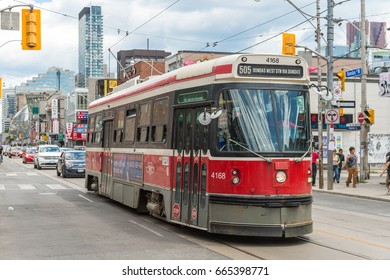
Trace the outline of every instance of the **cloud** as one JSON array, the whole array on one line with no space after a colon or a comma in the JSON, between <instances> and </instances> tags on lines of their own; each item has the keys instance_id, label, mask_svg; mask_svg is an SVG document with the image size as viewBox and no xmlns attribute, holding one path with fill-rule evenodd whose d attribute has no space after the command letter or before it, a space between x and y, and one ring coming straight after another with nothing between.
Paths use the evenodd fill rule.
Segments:
<instances>
[{"instance_id":1,"label":"cloud","mask_svg":"<svg viewBox=\"0 0 390 280\"><path fill-rule=\"evenodd\" d=\"M102 0L98 1L62 0L47 0L35 1L23 0L41 9L42 17L42 51L22 51L19 42L11 42L0 48L0 74L7 84L21 83L33 76L46 72L49 67L59 67L78 72L78 15L82 8L91 4L102 6L104 29L104 61L108 64L109 56L107 49L111 48L114 54L121 50L146 48L148 40L150 49L160 49L174 53L180 50L194 50L235 52L248 48L246 52L281 53L281 35L276 35L296 25L301 24L289 31L296 34L298 43L315 49L314 27L285 0L263 0L259 2L252 0L231 1L215 0L180 0L175 4L175 0ZM353 0L334 7L334 16L355 20L360 14L360 0ZM388 19L390 10L383 6L379 0L370 0L370 5L366 5L366 14L369 20L384 21ZM293 1L307 13L314 15L316 11L315 0ZM0 45L9 40L20 40L20 32L0 30ZM335 39L337 44L345 44L345 27L335 27ZM20 4L21 1L1 0L0 8ZM321 27L326 39L326 21L322 18ZM112 72L116 72L114 59L110 57ZM321 11L326 10L326 5L322 2ZM134 33L127 36L126 31ZM168 10L162 11L174 3ZM218 42L214 48L212 42ZM20 11L19 7L14 11ZM311 23L316 24L315 19ZM210 46L206 48L208 42Z\"/></svg>"}]
</instances>

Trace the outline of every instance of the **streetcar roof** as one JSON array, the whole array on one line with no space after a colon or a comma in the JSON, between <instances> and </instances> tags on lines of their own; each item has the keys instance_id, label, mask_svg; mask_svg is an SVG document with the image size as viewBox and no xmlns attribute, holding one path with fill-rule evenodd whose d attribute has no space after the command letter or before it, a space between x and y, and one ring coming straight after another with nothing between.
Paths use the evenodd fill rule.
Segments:
<instances>
[{"instance_id":1,"label":"streetcar roof","mask_svg":"<svg viewBox=\"0 0 390 280\"><path fill-rule=\"evenodd\" d=\"M130 81L116 87L112 94L94 101L89 105L89 110L96 108L103 105L109 105L124 98L144 93L160 87L191 80L198 78L204 78L212 76L215 80L223 78L228 78L236 76L235 69L233 69L233 65L237 65L243 61L245 61L241 59L245 56L248 60L253 59L255 63L258 63L266 58L277 58L281 60L283 65L293 65L296 61L300 60L304 70L307 69L307 63L301 58L297 56L290 56L270 54L271 55L247 54L234 54L191 65L179 68L159 76L156 76L144 82L135 85ZM304 81L309 82L308 74L304 72L302 79L299 79L300 82ZM281 80L274 77L273 78L269 78L269 80Z\"/></svg>"}]
</instances>

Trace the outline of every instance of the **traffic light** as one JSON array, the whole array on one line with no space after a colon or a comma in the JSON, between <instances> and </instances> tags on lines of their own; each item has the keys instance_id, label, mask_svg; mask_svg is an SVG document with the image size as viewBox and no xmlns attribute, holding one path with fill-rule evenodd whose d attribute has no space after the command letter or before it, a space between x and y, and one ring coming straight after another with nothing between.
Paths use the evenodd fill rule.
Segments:
<instances>
[{"instance_id":1,"label":"traffic light","mask_svg":"<svg viewBox=\"0 0 390 280\"><path fill-rule=\"evenodd\" d=\"M41 23L40 10L22 9L22 50L41 50Z\"/></svg>"},{"instance_id":2,"label":"traffic light","mask_svg":"<svg viewBox=\"0 0 390 280\"><path fill-rule=\"evenodd\" d=\"M345 83L346 77L345 70L343 69L341 69L336 75L341 83L341 91L344 92L345 90Z\"/></svg>"},{"instance_id":3,"label":"traffic light","mask_svg":"<svg viewBox=\"0 0 390 280\"><path fill-rule=\"evenodd\" d=\"M375 113L374 109L365 109L364 113L365 115L365 117L364 122L369 125L370 125L374 124L375 120Z\"/></svg>"},{"instance_id":4,"label":"traffic light","mask_svg":"<svg viewBox=\"0 0 390 280\"><path fill-rule=\"evenodd\" d=\"M296 38L295 34L287 33L283 33L282 36L282 54L287 55L295 55L295 52Z\"/></svg>"}]
</instances>

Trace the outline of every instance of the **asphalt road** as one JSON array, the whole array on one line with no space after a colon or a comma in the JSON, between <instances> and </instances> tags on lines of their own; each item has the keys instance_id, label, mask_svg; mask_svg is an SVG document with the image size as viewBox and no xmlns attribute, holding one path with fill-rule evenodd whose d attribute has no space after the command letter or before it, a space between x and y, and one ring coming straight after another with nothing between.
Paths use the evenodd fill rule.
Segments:
<instances>
[{"instance_id":1,"label":"asphalt road","mask_svg":"<svg viewBox=\"0 0 390 280\"><path fill-rule=\"evenodd\" d=\"M299 238L286 239L276 238L255 238L215 235L166 223L144 214L139 214L131 209L91 192L87 192L83 186L84 178L58 178L54 169L35 170L31 164L23 165L20 159L5 159L5 164L0 165L0 259L24 259L28 260L41 259L100 260L143 259L152 260L156 259L179 260L183 259L202 260L247 259L288 260L345 260L390 259L390 203L342 196L315 193L313 209L314 230L312 234Z\"/></svg>"}]
</instances>

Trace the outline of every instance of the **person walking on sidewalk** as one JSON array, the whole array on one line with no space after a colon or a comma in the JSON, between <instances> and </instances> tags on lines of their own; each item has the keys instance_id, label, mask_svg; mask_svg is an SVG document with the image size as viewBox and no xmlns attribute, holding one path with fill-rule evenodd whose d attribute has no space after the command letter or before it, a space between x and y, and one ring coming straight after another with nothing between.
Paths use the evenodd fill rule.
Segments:
<instances>
[{"instance_id":1,"label":"person walking on sidewalk","mask_svg":"<svg viewBox=\"0 0 390 280\"><path fill-rule=\"evenodd\" d=\"M312 154L312 186L315 186L317 170L317 165L319 160L319 156L315 149L313 149Z\"/></svg>"},{"instance_id":2,"label":"person walking on sidewalk","mask_svg":"<svg viewBox=\"0 0 390 280\"><path fill-rule=\"evenodd\" d=\"M387 171L386 185L387 189L387 195L390 195L390 182L389 184L390 176L390 156L386 158L387 160L386 164L384 169L380 175L381 176Z\"/></svg>"},{"instance_id":3,"label":"person walking on sidewalk","mask_svg":"<svg viewBox=\"0 0 390 280\"><path fill-rule=\"evenodd\" d=\"M346 160L346 164L348 172L348 177L346 182L346 186L349 187L352 179L353 187L354 188L356 188L358 172L357 161L357 157L355 154L355 148L351 146L349 149L349 153L350 152L347 156Z\"/></svg>"},{"instance_id":4,"label":"person walking on sidewalk","mask_svg":"<svg viewBox=\"0 0 390 280\"><path fill-rule=\"evenodd\" d=\"M340 176L339 173L339 166L340 160L339 156L336 151L335 149L332 154L333 170L333 181L339 183Z\"/></svg>"},{"instance_id":5,"label":"person walking on sidewalk","mask_svg":"<svg viewBox=\"0 0 390 280\"><path fill-rule=\"evenodd\" d=\"M345 157L343 153L343 149L340 148L338 154L340 161L338 167L338 179L339 177L340 179L341 173L341 171L343 167L343 162L345 162ZM339 179L337 181L337 183L339 183Z\"/></svg>"}]
</instances>

